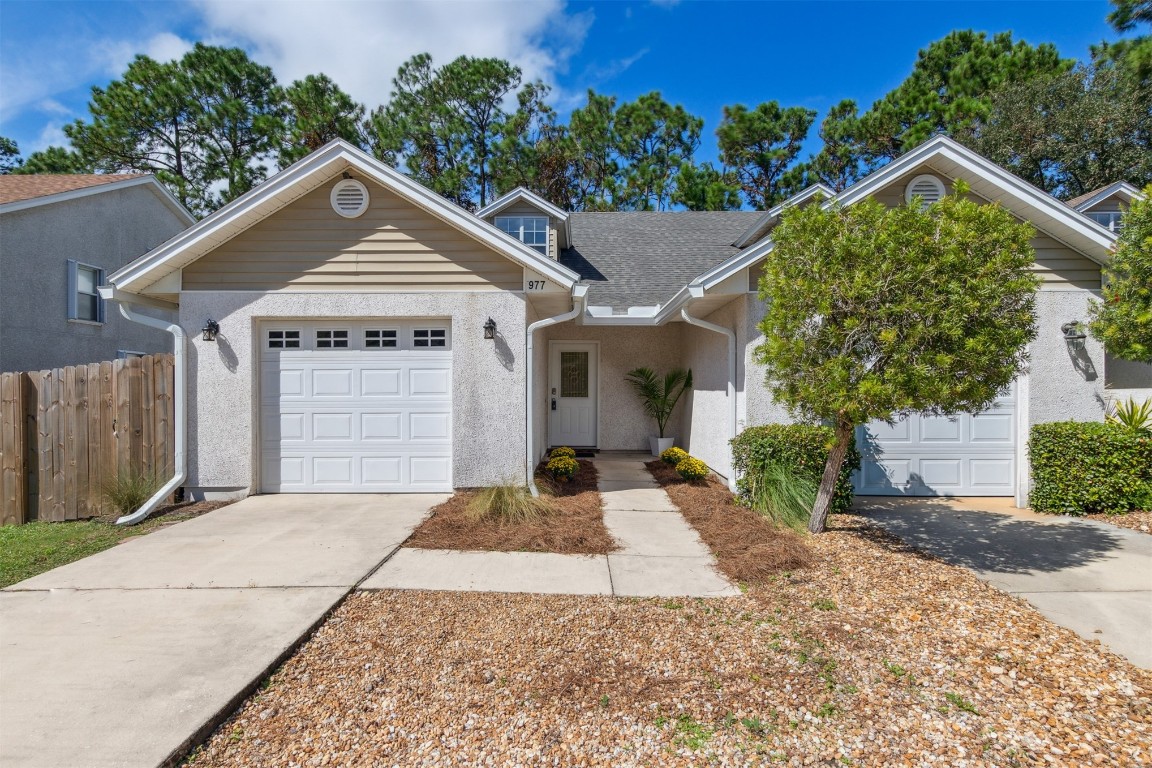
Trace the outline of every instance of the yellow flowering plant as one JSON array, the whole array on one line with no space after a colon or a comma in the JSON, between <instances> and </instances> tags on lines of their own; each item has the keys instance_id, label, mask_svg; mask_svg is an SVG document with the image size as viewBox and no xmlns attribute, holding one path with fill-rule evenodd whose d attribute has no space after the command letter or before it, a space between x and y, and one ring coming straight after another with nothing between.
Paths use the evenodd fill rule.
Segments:
<instances>
[{"instance_id":1,"label":"yellow flowering plant","mask_svg":"<svg viewBox=\"0 0 1152 768\"><path fill-rule=\"evenodd\" d=\"M681 448L673 446L664 451L660 456L663 461L675 467L677 465L686 458L689 458L689 454Z\"/></svg>"},{"instance_id":2,"label":"yellow flowering plant","mask_svg":"<svg viewBox=\"0 0 1152 768\"><path fill-rule=\"evenodd\" d=\"M676 470L681 477L689 482L693 482L704 479L708 475L709 471L707 465L702 461L691 456L687 456L675 466Z\"/></svg>"},{"instance_id":3,"label":"yellow flowering plant","mask_svg":"<svg viewBox=\"0 0 1152 768\"><path fill-rule=\"evenodd\" d=\"M571 478L579 469L579 462L573 457L560 455L549 459L545 467L546 471L558 480L565 481Z\"/></svg>"}]
</instances>

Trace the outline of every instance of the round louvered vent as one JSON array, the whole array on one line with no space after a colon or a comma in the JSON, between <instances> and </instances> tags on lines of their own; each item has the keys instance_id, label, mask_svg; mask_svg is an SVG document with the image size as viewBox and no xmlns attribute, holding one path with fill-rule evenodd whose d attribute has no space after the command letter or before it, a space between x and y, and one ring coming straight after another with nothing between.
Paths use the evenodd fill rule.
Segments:
<instances>
[{"instance_id":1,"label":"round louvered vent","mask_svg":"<svg viewBox=\"0 0 1152 768\"><path fill-rule=\"evenodd\" d=\"M906 187L905 196L906 202L911 202L914 197L922 198L923 208L940 201L946 194L944 183L938 177L926 174L915 177Z\"/></svg>"},{"instance_id":2,"label":"round louvered vent","mask_svg":"<svg viewBox=\"0 0 1152 768\"><path fill-rule=\"evenodd\" d=\"M356 180L350 179L345 179L338 182L332 189L330 198L333 209L340 215L347 218L354 218L363 214L367 209L369 202L369 196L368 191L364 184Z\"/></svg>"}]
</instances>

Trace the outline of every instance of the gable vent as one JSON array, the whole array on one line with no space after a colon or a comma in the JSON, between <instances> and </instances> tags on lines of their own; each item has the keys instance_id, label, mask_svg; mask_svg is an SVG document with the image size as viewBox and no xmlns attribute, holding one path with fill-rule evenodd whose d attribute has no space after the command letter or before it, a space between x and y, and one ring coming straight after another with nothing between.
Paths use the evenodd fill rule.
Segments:
<instances>
[{"instance_id":1,"label":"gable vent","mask_svg":"<svg viewBox=\"0 0 1152 768\"><path fill-rule=\"evenodd\" d=\"M340 181L333 187L330 198L333 209L340 215L347 218L354 218L363 214L367 209L369 202L369 196L368 191L364 184L359 181L351 179L345 179Z\"/></svg>"},{"instance_id":2,"label":"gable vent","mask_svg":"<svg viewBox=\"0 0 1152 768\"><path fill-rule=\"evenodd\" d=\"M940 201L946 194L944 183L937 176L925 174L916 177L906 186L905 197L906 202L911 202L914 197L920 197L925 208Z\"/></svg>"}]
</instances>

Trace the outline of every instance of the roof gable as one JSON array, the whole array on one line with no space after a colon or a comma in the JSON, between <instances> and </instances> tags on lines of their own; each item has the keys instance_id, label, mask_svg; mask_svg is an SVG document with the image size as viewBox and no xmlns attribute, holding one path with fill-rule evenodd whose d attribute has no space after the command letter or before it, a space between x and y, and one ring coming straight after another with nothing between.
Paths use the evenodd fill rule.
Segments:
<instances>
[{"instance_id":1,"label":"roof gable","mask_svg":"<svg viewBox=\"0 0 1152 768\"><path fill-rule=\"evenodd\" d=\"M485 222L343 140L335 140L277 174L157 248L111 275L109 282L120 290L138 293L198 259L286 206L346 171L355 170L399 197L431 214L444 224L455 228L503 256L568 288L579 278L576 274Z\"/></svg>"},{"instance_id":2,"label":"roof gable","mask_svg":"<svg viewBox=\"0 0 1152 768\"><path fill-rule=\"evenodd\" d=\"M821 183L816 183L808 187L767 211L748 228L734 243L735 247L743 248L752 244L763 237L771 226L775 224L785 209L812 201L819 195L827 199L833 198L836 193L829 187Z\"/></svg>"},{"instance_id":3,"label":"roof gable","mask_svg":"<svg viewBox=\"0 0 1152 768\"><path fill-rule=\"evenodd\" d=\"M976 195L1000 204L1020 218L1029 221L1037 229L1101 264L1106 264L1116 239L1110 232L1041 190L946 136L937 136L869 175L844 191L822 203L825 207L854 204L881 191L919 166L928 165L947 180L964 179ZM750 246L722 264L697 276L688 286L689 290L706 291L765 257L774 248L770 238Z\"/></svg>"},{"instance_id":4,"label":"roof gable","mask_svg":"<svg viewBox=\"0 0 1152 768\"><path fill-rule=\"evenodd\" d=\"M1068 201L1067 204L1079 212L1085 212L1113 197L1117 197L1129 205L1134 200L1144 199L1143 193L1133 185L1125 181L1120 181L1093 191Z\"/></svg>"}]
</instances>

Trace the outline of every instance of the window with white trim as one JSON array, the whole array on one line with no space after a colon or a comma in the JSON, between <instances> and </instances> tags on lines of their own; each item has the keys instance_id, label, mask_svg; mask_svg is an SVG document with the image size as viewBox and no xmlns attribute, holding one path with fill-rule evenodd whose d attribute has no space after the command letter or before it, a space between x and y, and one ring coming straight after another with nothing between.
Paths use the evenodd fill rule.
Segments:
<instances>
[{"instance_id":1,"label":"window with white trim","mask_svg":"<svg viewBox=\"0 0 1152 768\"><path fill-rule=\"evenodd\" d=\"M446 329L414 329L413 334L413 346L416 348L447 348L447 333Z\"/></svg>"},{"instance_id":2,"label":"window with white trim","mask_svg":"<svg viewBox=\"0 0 1152 768\"><path fill-rule=\"evenodd\" d=\"M99 323L105 322L104 302L98 293L98 286L104 282L104 273L101 269L72 260L68 260L68 301L67 305L68 319Z\"/></svg>"},{"instance_id":3,"label":"window with white trim","mask_svg":"<svg viewBox=\"0 0 1152 768\"><path fill-rule=\"evenodd\" d=\"M398 332L394 329L366 329L364 342L365 348L373 349L386 348L397 348L398 344Z\"/></svg>"},{"instance_id":4,"label":"window with white trim","mask_svg":"<svg viewBox=\"0 0 1152 768\"><path fill-rule=\"evenodd\" d=\"M497 228L535 249L544 255L548 255L548 218L533 216L497 216L494 223Z\"/></svg>"},{"instance_id":5,"label":"window with white trim","mask_svg":"<svg viewBox=\"0 0 1152 768\"><path fill-rule=\"evenodd\" d=\"M300 348L300 338L301 332L298 330L268 330L268 347L275 349L296 349Z\"/></svg>"},{"instance_id":6,"label":"window with white trim","mask_svg":"<svg viewBox=\"0 0 1152 768\"><path fill-rule=\"evenodd\" d=\"M1122 212L1115 211L1113 212L1091 212L1087 214L1093 220L1110 231L1115 232L1119 232L1122 228Z\"/></svg>"},{"instance_id":7,"label":"window with white trim","mask_svg":"<svg viewBox=\"0 0 1152 768\"><path fill-rule=\"evenodd\" d=\"M343 329L339 330L316 330L316 348L321 349L348 348L349 343L348 330Z\"/></svg>"}]
</instances>

